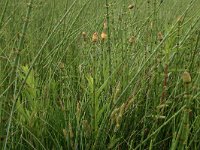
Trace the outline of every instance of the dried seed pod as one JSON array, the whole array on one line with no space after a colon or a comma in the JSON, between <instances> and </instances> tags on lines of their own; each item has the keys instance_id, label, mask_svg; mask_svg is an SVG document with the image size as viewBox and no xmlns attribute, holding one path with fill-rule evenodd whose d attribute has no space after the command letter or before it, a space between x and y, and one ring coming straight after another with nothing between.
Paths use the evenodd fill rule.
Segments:
<instances>
[{"instance_id":1,"label":"dried seed pod","mask_svg":"<svg viewBox=\"0 0 200 150\"><path fill-rule=\"evenodd\" d=\"M99 33L95 32L92 37L92 42L96 43L98 40L98 34Z\"/></svg>"},{"instance_id":2,"label":"dried seed pod","mask_svg":"<svg viewBox=\"0 0 200 150\"><path fill-rule=\"evenodd\" d=\"M101 37L102 41L105 41L107 37L107 34L104 32L102 32Z\"/></svg>"},{"instance_id":3,"label":"dried seed pod","mask_svg":"<svg viewBox=\"0 0 200 150\"><path fill-rule=\"evenodd\" d=\"M191 81L191 77L189 72L185 71L182 75L182 79L185 84L189 84Z\"/></svg>"}]
</instances>

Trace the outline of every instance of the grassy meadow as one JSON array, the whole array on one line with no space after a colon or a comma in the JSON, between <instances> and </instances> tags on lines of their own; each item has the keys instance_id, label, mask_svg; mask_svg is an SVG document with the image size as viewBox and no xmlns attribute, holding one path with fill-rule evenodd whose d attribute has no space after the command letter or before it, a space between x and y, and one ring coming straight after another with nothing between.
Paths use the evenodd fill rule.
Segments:
<instances>
[{"instance_id":1,"label":"grassy meadow","mask_svg":"<svg viewBox=\"0 0 200 150\"><path fill-rule=\"evenodd\" d=\"M196 150L200 149L200 41L200 0L11 0L0 0L0 149L39 150L116 150L125 150L129 149L140 150L182 150L187 149Z\"/></svg>"}]
</instances>

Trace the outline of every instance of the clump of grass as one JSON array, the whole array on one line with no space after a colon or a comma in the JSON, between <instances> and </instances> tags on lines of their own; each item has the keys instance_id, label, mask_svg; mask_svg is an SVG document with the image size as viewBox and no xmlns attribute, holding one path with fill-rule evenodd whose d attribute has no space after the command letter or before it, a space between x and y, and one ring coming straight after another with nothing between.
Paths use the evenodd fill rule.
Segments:
<instances>
[{"instance_id":1,"label":"clump of grass","mask_svg":"<svg viewBox=\"0 0 200 150\"><path fill-rule=\"evenodd\" d=\"M189 115L191 110L190 106L191 104L191 99L189 94L191 81L191 77L189 72L185 71L182 75L182 79L185 87L184 98L185 98L184 102L186 107L182 116L180 126L177 133L176 139L174 139L174 141L172 145L172 149L184 149L188 148L188 140L190 129L190 119Z\"/></svg>"},{"instance_id":2,"label":"clump of grass","mask_svg":"<svg viewBox=\"0 0 200 150\"><path fill-rule=\"evenodd\" d=\"M98 1L81 0L55 1L48 0L44 2L31 0L28 5L22 1L18 2L0 1L0 50L0 147L7 149L171 149L198 149L199 145L199 110L199 72L198 67L200 63L199 58L199 12L197 8L199 4L198 0L186 1L188 0L160 1L156 0L150 1L136 1L132 3L122 0L116 1L112 0Z\"/></svg>"}]
</instances>

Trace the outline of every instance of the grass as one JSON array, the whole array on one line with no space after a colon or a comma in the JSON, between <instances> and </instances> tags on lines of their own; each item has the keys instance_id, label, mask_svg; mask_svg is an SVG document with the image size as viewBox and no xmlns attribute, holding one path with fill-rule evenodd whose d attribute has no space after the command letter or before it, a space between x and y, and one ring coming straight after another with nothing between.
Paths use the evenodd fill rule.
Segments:
<instances>
[{"instance_id":1,"label":"grass","mask_svg":"<svg viewBox=\"0 0 200 150\"><path fill-rule=\"evenodd\" d=\"M5 150L11 149L142 149L193 149L198 150L200 146L199 131L200 122L199 101L200 96L199 87L200 80L199 73L199 65L200 15L198 9L200 2L196 0L169 1L155 0L136 1L112 0L99 1L83 0L52 0L42 1L38 0L18 1L1 0L0 5L0 115L0 147ZM92 39L93 35L98 35L97 39Z\"/></svg>"}]
</instances>

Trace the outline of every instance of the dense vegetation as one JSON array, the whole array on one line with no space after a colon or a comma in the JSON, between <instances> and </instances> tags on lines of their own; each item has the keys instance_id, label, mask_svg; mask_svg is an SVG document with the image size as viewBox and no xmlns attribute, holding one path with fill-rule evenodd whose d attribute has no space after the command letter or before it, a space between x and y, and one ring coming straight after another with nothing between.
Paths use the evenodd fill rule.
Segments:
<instances>
[{"instance_id":1,"label":"dense vegetation","mask_svg":"<svg viewBox=\"0 0 200 150\"><path fill-rule=\"evenodd\" d=\"M200 42L200 11L200 0L42 0L0 0L0 148L5 149L81 149L85 150L92 149L141 149L169 149L176 150L189 149L200 150L200 102Z\"/></svg>"}]
</instances>

